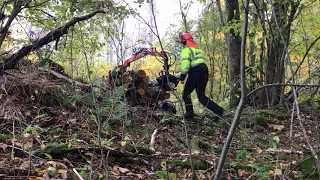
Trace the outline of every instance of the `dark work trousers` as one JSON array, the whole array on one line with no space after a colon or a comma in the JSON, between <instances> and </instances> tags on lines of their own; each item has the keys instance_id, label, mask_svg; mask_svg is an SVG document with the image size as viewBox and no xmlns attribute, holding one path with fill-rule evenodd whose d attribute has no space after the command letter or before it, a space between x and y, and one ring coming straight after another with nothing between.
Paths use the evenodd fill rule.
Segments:
<instances>
[{"instance_id":1,"label":"dark work trousers","mask_svg":"<svg viewBox=\"0 0 320 180\"><path fill-rule=\"evenodd\" d=\"M198 66L193 68L189 71L187 81L186 81L183 93L183 99L185 103L186 107L186 116L193 116L193 106L191 98L191 94L194 89L196 89L196 92L199 100L201 104L202 104L216 114L220 116L221 116L223 112L223 108L211 100L205 95L205 91L208 80L208 69L206 65L200 65Z\"/></svg>"}]
</instances>

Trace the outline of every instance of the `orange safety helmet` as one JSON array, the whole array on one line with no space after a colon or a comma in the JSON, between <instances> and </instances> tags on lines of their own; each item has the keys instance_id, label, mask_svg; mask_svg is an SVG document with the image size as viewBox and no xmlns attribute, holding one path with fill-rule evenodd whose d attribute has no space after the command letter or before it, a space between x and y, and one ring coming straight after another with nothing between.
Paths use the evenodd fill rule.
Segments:
<instances>
[{"instance_id":1,"label":"orange safety helmet","mask_svg":"<svg viewBox=\"0 0 320 180\"><path fill-rule=\"evenodd\" d=\"M200 48L198 44L195 41L194 43L193 37L190 33L186 32L187 33L180 33L179 36L179 41L180 43L185 45L189 47L192 47L198 49Z\"/></svg>"}]
</instances>

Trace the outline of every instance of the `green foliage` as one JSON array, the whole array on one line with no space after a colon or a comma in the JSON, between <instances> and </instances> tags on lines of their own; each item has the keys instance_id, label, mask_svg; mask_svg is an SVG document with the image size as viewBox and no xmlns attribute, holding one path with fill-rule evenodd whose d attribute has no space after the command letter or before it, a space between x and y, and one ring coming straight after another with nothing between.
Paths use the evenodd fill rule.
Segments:
<instances>
[{"instance_id":1,"label":"green foliage","mask_svg":"<svg viewBox=\"0 0 320 180\"><path fill-rule=\"evenodd\" d=\"M280 141L280 137L278 136L273 136L272 139L269 140L268 146L274 149L278 148L277 147L277 145Z\"/></svg>"},{"instance_id":2,"label":"green foliage","mask_svg":"<svg viewBox=\"0 0 320 180\"><path fill-rule=\"evenodd\" d=\"M46 114L42 114L38 115L35 117L34 116L34 120L40 119L46 116Z\"/></svg>"},{"instance_id":3,"label":"green foliage","mask_svg":"<svg viewBox=\"0 0 320 180\"><path fill-rule=\"evenodd\" d=\"M54 143L47 144L43 150L43 152L49 154L53 153L57 154L61 153L60 154L65 152L67 150L68 146L67 144L62 143L58 143L54 142Z\"/></svg>"},{"instance_id":4,"label":"green foliage","mask_svg":"<svg viewBox=\"0 0 320 180\"><path fill-rule=\"evenodd\" d=\"M191 168L191 164L190 160L171 160L173 161L168 161L176 167L185 168ZM193 160L192 162L195 169L196 170L206 170L211 167L209 166L211 165L202 162L198 160Z\"/></svg>"},{"instance_id":5,"label":"green foliage","mask_svg":"<svg viewBox=\"0 0 320 180\"><path fill-rule=\"evenodd\" d=\"M171 118L164 118L160 120L159 123L161 124L166 125L170 124L171 120Z\"/></svg>"},{"instance_id":6,"label":"green foliage","mask_svg":"<svg viewBox=\"0 0 320 180\"><path fill-rule=\"evenodd\" d=\"M270 164L264 164L266 165L259 166L255 166L255 169L258 171L251 176L254 177L257 179L265 180L269 180L270 177L269 170L271 170L273 166Z\"/></svg>"},{"instance_id":7,"label":"green foliage","mask_svg":"<svg viewBox=\"0 0 320 180\"><path fill-rule=\"evenodd\" d=\"M171 173L166 171L157 171L156 173L157 177L164 180L167 179L176 179L176 175L177 176L175 173Z\"/></svg>"},{"instance_id":8,"label":"green foliage","mask_svg":"<svg viewBox=\"0 0 320 180\"><path fill-rule=\"evenodd\" d=\"M28 125L25 130L24 132L27 133L44 132L44 131L45 130L37 125L33 125L35 126L31 125Z\"/></svg>"},{"instance_id":9,"label":"green foliage","mask_svg":"<svg viewBox=\"0 0 320 180\"><path fill-rule=\"evenodd\" d=\"M237 151L236 155L236 159L239 160L241 160L243 162L248 162L254 160L254 159L248 151L244 149L243 149L239 151Z\"/></svg>"},{"instance_id":10,"label":"green foliage","mask_svg":"<svg viewBox=\"0 0 320 180\"><path fill-rule=\"evenodd\" d=\"M67 99L67 103L70 104L75 105L77 103L81 102L84 97L83 96L78 94L76 94L69 96Z\"/></svg>"},{"instance_id":11,"label":"green foliage","mask_svg":"<svg viewBox=\"0 0 320 180\"><path fill-rule=\"evenodd\" d=\"M242 169L247 170L252 172L254 173L250 176L254 177L254 179L269 180L270 176L269 171L270 170L274 167L272 165L268 163L260 164L251 164L251 163L247 165L243 164L244 163L231 162L230 165L232 168L237 169L235 170Z\"/></svg>"},{"instance_id":12,"label":"green foliage","mask_svg":"<svg viewBox=\"0 0 320 180\"><path fill-rule=\"evenodd\" d=\"M11 138L11 136L7 134L0 134L0 140L7 140Z\"/></svg>"},{"instance_id":13,"label":"green foliage","mask_svg":"<svg viewBox=\"0 0 320 180\"><path fill-rule=\"evenodd\" d=\"M316 173L315 171L316 167L316 163L314 159L315 158L309 158L307 159L306 159L300 163L302 174L303 172L304 176L309 176Z\"/></svg>"},{"instance_id":14,"label":"green foliage","mask_svg":"<svg viewBox=\"0 0 320 180\"><path fill-rule=\"evenodd\" d=\"M253 122L257 125L261 126L265 128L269 127L268 126L268 123L267 122L264 118L261 112L259 111L255 113L254 112L252 119L253 117Z\"/></svg>"}]
</instances>

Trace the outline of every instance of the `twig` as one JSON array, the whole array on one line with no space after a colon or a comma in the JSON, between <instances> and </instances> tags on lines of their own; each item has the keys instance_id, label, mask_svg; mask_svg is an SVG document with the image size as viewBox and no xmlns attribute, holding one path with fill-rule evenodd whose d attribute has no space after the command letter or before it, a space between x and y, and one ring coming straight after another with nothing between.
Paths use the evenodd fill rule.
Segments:
<instances>
[{"instance_id":1,"label":"twig","mask_svg":"<svg viewBox=\"0 0 320 180\"><path fill-rule=\"evenodd\" d=\"M107 180L110 179L110 175L109 168L108 169L109 165L109 157L110 149L107 153L106 159L107 173Z\"/></svg>"},{"instance_id":2,"label":"twig","mask_svg":"<svg viewBox=\"0 0 320 180\"><path fill-rule=\"evenodd\" d=\"M282 153L295 154L301 155L305 154L301 151L295 151L283 149L275 149L269 148L265 151L268 152L274 153L273 152Z\"/></svg>"},{"instance_id":3,"label":"twig","mask_svg":"<svg viewBox=\"0 0 320 180\"><path fill-rule=\"evenodd\" d=\"M27 154L29 155L27 156L31 156L37 158L40 158L36 156L31 154L27 151L23 149L10 145L6 144L0 142L0 145L12 148L12 150L15 149L23 152Z\"/></svg>"},{"instance_id":4,"label":"twig","mask_svg":"<svg viewBox=\"0 0 320 180\"><path fill-rule=\"evenodd\" d=\"M13 134L12 147L11 157L13 160L14 156L14 154L15 142L14 144L15 140L15 121L13 118Z\"/></svg>"},{"instance_id":5,"label":"twig","mask_svg":"<svg viewBox=\"0 0 320 180\"><path fill-rule=\"evenodd\" d=\"M296 84L280 83L276 83L272 84L267 84L259 87L253 90L247 94L247 97L249 97L258 91L264 88L278 86L286 86L301 87L320 87L320 85L318 84L313 84L315 85L309 84Z\"/></svg>"},{"instance_id":6,"label":"twig","mask_svg":"<svg viewBox=\"0 0 320 180\"><path fill-rule=\"evenodd\" d=\"M154 148L155 143L155 139L158 131L158 129L155 129L153 133L152 134L150 142L150 146L152 151L155 152L155 146Z\"/></svg>"},{"instance_id":7,"label":"twig","mask_svg":"<svg viewBox=\"0 0 320 180\"><path fill-rule=\"evenodd\" d=\"M292 138L293 134L293 123L295 108L295 104L294 102L292 109L291 119L290 126L290 140Z\"/></svg>"},{"instance_id":8,"label":"twig","mask_svg":"<svg viewBox=\"0 0 320 180\"><path fill-rule=\"evenodd\" d=\"M48 69L47 70L42 67L38 67L38 70L42 71L46 71L55 76L58 78L63 79L72 84L74 83L75 85L83 87L88 87L91 85L81 83L81 82L76 81L71 79L67 77L52 70Z\"/></svg>"},{"instance_id":9,"label":"twig","mask_svg":"<svg viewBox=\"0 0 320 180\"><path fill-rule=\"evenodd\" d=\"M72 169L75 174L77 175L80 180L84 180L75 168Z\"/></svg>"},{"instance_id":10,"label":"twig","mask_svg":"<svg viewBox=\"0 0 320 180\"><path fill-rule=\"evenodd\" d=\"M260 170L257 170L246 179L248 180L255 174Z\"/></svg>"}]
</instances>

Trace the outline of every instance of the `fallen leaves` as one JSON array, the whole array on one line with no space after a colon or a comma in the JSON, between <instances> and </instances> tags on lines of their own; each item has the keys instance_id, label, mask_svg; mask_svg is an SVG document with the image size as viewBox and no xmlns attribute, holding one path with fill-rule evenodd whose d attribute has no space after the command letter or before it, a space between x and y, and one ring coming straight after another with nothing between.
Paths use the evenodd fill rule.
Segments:
<instances>
[{"instance_id":1,"label":"fallen leaves","mask_svg":"<svg viewBox=\"0 0 320 180\"><path fill-rule=\"evenodd\" d=\"M238 169L237 172L239 176L240 177L245 178L243 177L247 177L252 173L244 169Z\"/></svg>"},{"instance_id":2,"label":"fallen leaves","mask_svg":"<svg viewBox=\"0 0 320 180\"><path fill-rule=\"evenodd\" d=\"M269 126L272 130L280 132L280 131L284 130L284 126L282 125L278 125L270 124Z\"/></svg>"}]
</instances>

